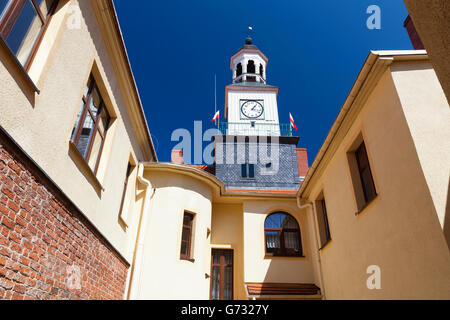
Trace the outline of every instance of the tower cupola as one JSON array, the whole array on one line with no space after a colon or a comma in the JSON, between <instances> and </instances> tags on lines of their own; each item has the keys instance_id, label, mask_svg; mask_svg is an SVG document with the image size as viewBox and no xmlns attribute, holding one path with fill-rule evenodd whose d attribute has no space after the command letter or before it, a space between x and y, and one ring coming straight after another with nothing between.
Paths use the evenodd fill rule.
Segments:
<instances>
[{"instance_id":1,"label":"tower cupola","mask_svg":"<svg viewBox=\"0 0 450 320\"><path fill-rule=\"evenodd\" d=\"M231 65L230 67L233 72L233 84L244 83L258 83L266 85L267 84L266 73L268 62L268 58L254 45L251 37L250 36L245 40L245 44L231 59Z\"/></svg>"}]
</instances>

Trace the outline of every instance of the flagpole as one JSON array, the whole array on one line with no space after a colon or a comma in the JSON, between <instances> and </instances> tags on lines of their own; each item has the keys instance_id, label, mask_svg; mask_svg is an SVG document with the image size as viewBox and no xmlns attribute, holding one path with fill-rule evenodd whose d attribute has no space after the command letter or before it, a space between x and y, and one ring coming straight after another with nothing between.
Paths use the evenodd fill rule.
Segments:
<instances>
[{"instance_id":1,"label":"flagpole","mask_svg":"<svg viewBox=\"0 0 450 320\"><path fill-rule=\"evenodd\" d=\"M217 112L217 78L215 73L214 79L214 83L215 97L215 115ZM219 129L219 122L217 125Z\"/></svg>"}]
</instances>

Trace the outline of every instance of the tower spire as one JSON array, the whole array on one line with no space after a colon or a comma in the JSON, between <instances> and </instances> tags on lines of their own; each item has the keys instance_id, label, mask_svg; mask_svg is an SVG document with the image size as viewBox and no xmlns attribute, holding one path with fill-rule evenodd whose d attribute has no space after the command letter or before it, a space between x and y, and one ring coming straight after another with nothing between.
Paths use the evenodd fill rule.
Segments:
<instances>
[{"instance_id":1,"label":"tower spire","mask_svg":"<svg viewBox=\"0 0 450 320\"><path fill-rule=\"evenodd\" d=\"M254 27L250 26L248 28L248 33L245 43L247 45L251 45L253 44L251 34L253 30L253 28Z\"/></svg>"}]
</instances>

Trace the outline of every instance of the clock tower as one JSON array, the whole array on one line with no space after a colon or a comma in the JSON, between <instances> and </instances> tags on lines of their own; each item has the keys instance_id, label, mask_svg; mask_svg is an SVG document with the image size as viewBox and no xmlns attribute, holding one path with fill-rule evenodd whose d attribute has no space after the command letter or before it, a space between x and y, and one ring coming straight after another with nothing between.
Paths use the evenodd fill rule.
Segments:
<instances>
[{"instance_id":1,"label":"clock tower","mask_svg":"<svg viewBox=\"0 0 450 320\"><path fill-rule=\"evenodd\" d=\"M252 42L252 38L248 37L244 45L236 54L232 56L230 66L233 75L232 84L226 87L225 116L228 122L228 134L233 135L281 136L279 122L278 108L277 104L278 88L267 84L267 68L269 60Z\"/></svg>"},{"instance_id":2,"label":"clock tower","mask_svg":"<svg viewBox=\"0 0 450 320\"><path fill-rule=\"evenodd\" d=\"M243 47L231 57L232 83L225 88L225 112L226 122L219 123L221 135L215 137L215 169L216 175L229 189L242 190L298 190L300 183L298 151L297 146L299 138L293 136L290 124L280 124L277 101L279 88L268 84L267 77L268 58L253 43L252 39L248 36Z\"/></svg>"}]
</instances>

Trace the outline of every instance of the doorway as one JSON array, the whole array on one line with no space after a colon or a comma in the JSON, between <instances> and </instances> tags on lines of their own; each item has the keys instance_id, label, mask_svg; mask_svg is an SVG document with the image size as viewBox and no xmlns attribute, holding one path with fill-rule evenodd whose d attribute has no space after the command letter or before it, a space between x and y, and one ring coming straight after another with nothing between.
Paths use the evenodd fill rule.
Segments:
<instances>
[{"instance_id":1,"label":"doorway","mask_svg":"<svg viewBox=\"0 0 450 320\"><path fill-rule=\"evenodd\" d=\"M233 284L234 274L233 270L234 264L234 254L233 250L220 250L212 249L211 270L211 300L233 300L233 292L234 288Z\"/></svg>"}]
</instances>

